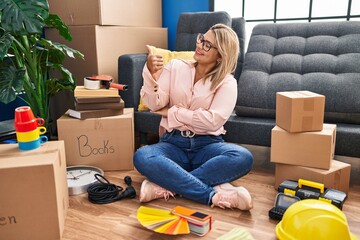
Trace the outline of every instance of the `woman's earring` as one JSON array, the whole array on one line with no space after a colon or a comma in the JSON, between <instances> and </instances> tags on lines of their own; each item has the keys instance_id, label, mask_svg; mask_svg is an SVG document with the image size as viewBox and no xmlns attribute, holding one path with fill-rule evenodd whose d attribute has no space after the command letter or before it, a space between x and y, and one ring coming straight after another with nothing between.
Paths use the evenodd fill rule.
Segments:
<instances>
[{"instance_id":1,"label":"woman's earring","mask_svg":"<svg viewBox=\"0 0 360 240\"><path fill-rule=\"evenodd\" d=\"M221 59L217 59L217 64L218 66L221 62Z\"/></svg>"}]
</instances>

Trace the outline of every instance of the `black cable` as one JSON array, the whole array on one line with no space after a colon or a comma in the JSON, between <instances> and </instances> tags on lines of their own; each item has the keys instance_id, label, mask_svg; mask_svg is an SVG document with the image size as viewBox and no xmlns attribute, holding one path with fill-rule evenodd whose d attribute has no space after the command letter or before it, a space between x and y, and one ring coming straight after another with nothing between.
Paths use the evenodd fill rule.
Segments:
<instances>
[{"instance_id":1,"label":"black cable","mask_svg":"<svg viewBox=\"0 0 360 240\"><path fill-rule=\"evenodd\" d=\"M125 183L129 186L125 189L126 190L122 192L123 188L120 186L111 183L103 176L99 174L95 174L95 178L97 179L99 183L96 183L88 187L87 191L88 193L88 200L93 203L98 204L103 204L110 203L126 198L132 198L136 197L136 192L133 186L131 186L132 181L130 176L126 176L124 179Z\"/></svg>"}]
</instances>

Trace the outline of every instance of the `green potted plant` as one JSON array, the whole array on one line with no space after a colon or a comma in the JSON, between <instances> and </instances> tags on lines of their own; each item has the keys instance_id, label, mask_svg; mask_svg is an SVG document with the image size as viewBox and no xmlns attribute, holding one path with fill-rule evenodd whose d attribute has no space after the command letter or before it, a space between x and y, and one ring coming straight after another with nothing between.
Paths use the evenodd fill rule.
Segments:
<instances>
[{"instance_id":1,"label":"green potted plant","mask_svg":"<svg viewBox=\"0 0 360 240\"><path fill-rule=\"evenodd\" d=\"M56 28L61 36L71 42L72 37L66 24L56 15L49 13L49 5L47 0L0 0L0 101L6 104L14 100L18 97L30 106L35 115L44 119L46 128L50 120L50 99L58 92L62 90L74 90L76 82L73 76L62 64L66 57L76 58L74 57L84 58L83 54L65 45L47 40L43 36L43 27L50 27Z\"/></svg>"}]
</instances>

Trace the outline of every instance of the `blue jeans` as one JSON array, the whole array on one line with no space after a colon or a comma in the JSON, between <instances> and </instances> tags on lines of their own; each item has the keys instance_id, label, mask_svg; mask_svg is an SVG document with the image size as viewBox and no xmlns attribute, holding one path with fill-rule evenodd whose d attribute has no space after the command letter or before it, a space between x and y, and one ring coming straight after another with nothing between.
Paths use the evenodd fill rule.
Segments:
<instances>
[{"instance_id":1,"label":"blue jeans","mask_svg":"<svg viewBox=\"0 0 360 240\"><path fill-rule=\"evenodd\" d=\"M134 164L136 169L150 181L168 190L184 197L204 204L211 205L211 199L216 192L213 187L220 184L233 181L245 175L251 170L253 163L253 155L246 149L238 145L229 143L225 143L221 136L201 135L196 135L191 138L181 136L178 132L173 131L169 133L167 131L160 139L159 143L145 146L138 149L134 155Z\"/></svg>"}]
</instances>

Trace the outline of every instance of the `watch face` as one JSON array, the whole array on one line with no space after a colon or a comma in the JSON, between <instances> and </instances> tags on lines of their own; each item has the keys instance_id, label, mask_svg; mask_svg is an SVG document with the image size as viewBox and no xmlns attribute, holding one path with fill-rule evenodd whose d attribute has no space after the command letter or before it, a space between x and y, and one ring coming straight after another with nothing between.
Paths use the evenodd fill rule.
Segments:
<instances>
[{"instance_id":1,"label":"watch face","mask_svg":"<svg viewBox=\"0 0 360 240\"><path fill-rule=\"evenodd\" d=\"M99 174L102 175L104 174L102 170L98 168L90 166L73 166L67 168L67 180L69 192L69 195L76 195L81 194L86 192L88 187L92 184L98 181L95 177L95 174Z\"/></svg>"}]
</instances>

